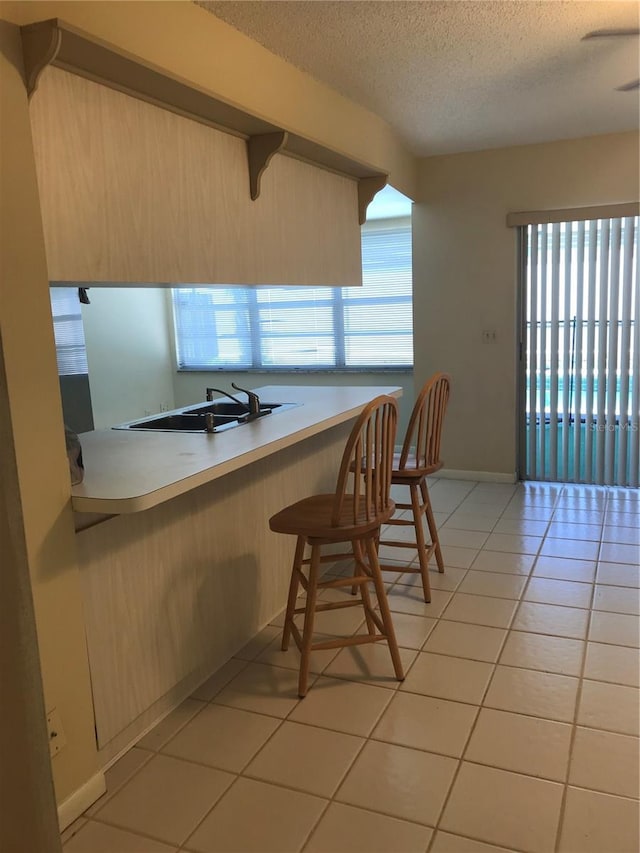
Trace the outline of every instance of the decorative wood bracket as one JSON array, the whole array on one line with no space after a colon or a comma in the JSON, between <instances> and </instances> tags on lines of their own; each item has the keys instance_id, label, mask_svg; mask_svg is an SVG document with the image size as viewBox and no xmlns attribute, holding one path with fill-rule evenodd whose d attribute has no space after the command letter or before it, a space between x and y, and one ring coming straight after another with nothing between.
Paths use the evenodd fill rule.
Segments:
<instances>
[{"instance_id":1,"label":"decorative wood bracket","mask_svg":"<svg viewBox=\"0 0 640 853\"><path fill-rule=\"evenodd\" d=\"M373 199L377 192L384 188L388 181L388 175L385 174L368 177L363 177L358 180L358 203L359 221L360 225L365 224L367 207Z\"/></svg>"},{"instance_id":2,"label":"decorative wood bracket","mask_svg":"<svg viewBox=\"0 0 640 853\"><path fill-rule=\"evenodd\" d=\"M261 176L277 151L331 171L348 176L358 181L359 220L364 222L368 205L375 194L386 184L388 176L374 168L315 141L290 132L232 105L210 93L175 78L169 74L121 52L116 47L73 27L58 19L54 18L21 27L27 91L30 97L36 89L40 73L50 64L220 130L241 137L247 141L251 199L259 197Z\"/></svg>"},{"instance_id":3,"label":"decorative wood bracket","mask_svg":"<svg viewBox=\"0 0 640 853\"><path fill-rule=\"evenodd\" d=\"M21 34L27 91L29 99L37 88L40 75L45 68L56 59L62 43L62 30L55 26L55 21L46 21L38 24L22 27Z\"/></svg>"},{"instance_id":4,"label":"decorative wood bracket","mask_svg":"<svg viewBox=\"0 0 640 853\"><path fill-rule=\"evenodd\" d=\"M248 137L247 144L250 185L250 195L252 200L256 200L260 194L260 184L262 175L274 155L286 145L288 138L288 134L285 130L276 132L256 135Z\"/></svg>"}]
</instances>

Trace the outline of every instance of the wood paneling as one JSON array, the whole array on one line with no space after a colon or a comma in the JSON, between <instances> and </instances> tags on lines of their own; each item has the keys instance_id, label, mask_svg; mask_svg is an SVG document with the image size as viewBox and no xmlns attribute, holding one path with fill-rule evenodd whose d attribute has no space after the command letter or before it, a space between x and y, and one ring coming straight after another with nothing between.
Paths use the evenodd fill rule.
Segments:
<instances>
[{"instance_id":1,"label":"wood paneling","mask_svg":"<svg viewBox=\"0 0 640 853\"><path fill-rule=\"evenodd\" d=\"M266 136L282 136L282 146L295 157L359 179L386 178L387 174L359 159L355 159L331 147L268 121L263 117L234 105L203 88L176 77L165 68L150 67L142 58L123 52L114 44L106 42L59 19L53 18L21 27L21 32L29 98L37 87L41 73L50 64L192 119L258 143Z\"/></svg>"},{"instance_id":2,"label":"wood paneling","mask_svg":"<svg viewBox=\"0 0 640 853\"><path fill-rule=\"evenodd\" d=\"M213 671L235 653L285 605L295 539L270 533L267 519L284 506L312 493L334 490L339 462L351 424L346 423L142 513L117 517L77 534L85 603L85 611L98 740L101 749L128 726L130 738L136 735L132 722L141 718L140 734L150 723L144 712L191 673Z\"/></svg>"},{"instance_id":3,"label":"wood paneling","mask_svg":"<svg viewBox=\"0 0 640 853\"><path fill-rule=\"evenodd\" d=\"M250 201L246 141L56 68L46 69L30 106L50 280L61 281L252 284L353 285L361 283L361 269L357 181L277 153L262 178L260 198Z\"/></svg>"}]
</instances>

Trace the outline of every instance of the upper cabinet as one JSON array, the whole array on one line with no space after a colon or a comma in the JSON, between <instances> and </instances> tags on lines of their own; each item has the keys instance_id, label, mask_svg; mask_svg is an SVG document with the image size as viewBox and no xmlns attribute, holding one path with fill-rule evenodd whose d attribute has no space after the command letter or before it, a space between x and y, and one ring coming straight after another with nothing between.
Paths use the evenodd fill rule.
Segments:
<instances>
[{"instance_id":1,"label":"upper cabinet","mask_svg":"<svg viewBox=\"0 0 640 853\"><path fill-rule=\"evenodd\" d=\"M324 285L339 286L361 284L360 222L372 197L386 183L386 176L319 145L281 130L117 53L106 45L94 43L54 20L22 29L35 152L50 280L54 281Z\"/></svg>"}]
</instances>

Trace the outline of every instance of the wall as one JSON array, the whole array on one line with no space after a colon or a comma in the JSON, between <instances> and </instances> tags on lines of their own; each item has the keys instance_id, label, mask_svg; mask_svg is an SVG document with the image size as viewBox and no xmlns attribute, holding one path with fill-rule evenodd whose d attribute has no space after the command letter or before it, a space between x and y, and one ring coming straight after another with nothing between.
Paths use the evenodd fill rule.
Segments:
<instances>
[{"instance_id":1,"label":"wall","mask_svg":"<svg viewBox=\"0 0 640 853\"><path fill-rule=\"evenodd\" d=\"M15 439L14 457L20 486L27 557L31 575L46 701L60 710L68 746L53 760L57 802L61 803L96 779L97 760L84 636L84 623L76 560L68 474L48 294L48 281L27 99L22 77L20 33L3 24L1 45L3 150L2 155L2 283L0 311L7 382L0 392L7 395ZM0 17L17 25L58 17L216 95L391 174L391 183L410 196L415 194L416 164L385 122L288 65L202 9L189 2L1 2ZM49 429L43 429L43 410Z\"/></svg>"},{"instance_id":2,"label":"wall","mask_svg":"<svg viewBox=\"0 0 640 853\"><path fill-rule=\"evenodd\" d=\"M3 442L0 451L13 457L10 461L18 476L18 492L13 499L21 505L22 529L13 533L23 537L32 586L46 709L57 708L68 743L52 762L57 800L61 802L98 773L79 574L77 565L68 463L66 455L41 220L26 92L23 84L21 47L18 30L0 21L0 58L2 138L0 169L0 231L2 238L0 277L0 333L6 380L0 384L0 393L10 412L13 446ZM14 575L20 569L11 553L2 552L2 572ZM2 703L17 702L8 686L3 684ZM26 653L16 640L14 654ZM6 802L2 808L12 810Z\"/></svg>"},{"instance_id":3,"label":"wall","mask_svg":"<svg viewBox=\"0 0 640 853\"><path fill-rule=\"evenodd\" d=\"M89 371L89 378L95 429L100 429L175 407L173 383L174 363L170 342L167 290L152 288L94 288L89 289L90 304L81 306Z\"/></svg>"},{"instance_id":4,"label":"wall","mask_svg":"<svg viewBox=\"0 0 640 853\"><path fill-rule=\"evenodd\" d=\"M0 680L3 695L11 700L0 702L0 802L2 806L2 818L0 822L0 849L17 853L45 850L55 853L60 850L52 773L48 753L48 735L45 723L45 709L32 596L21 503L15 498L19 491L11 420L6 389L3 352L0 333L0 553L2 557L2 593L0 597Z\"/></svg>"},{"instance_id":5,"label":"wall","mask_svg":"<svg viewBox=\"0 0 640 853\"><path fill-rule=\"evenodd\" d=\"M634 132L581 139L424 159L420 164L418 203L413 206L414 240L414 325L421 333L415 335L415 383L418 388L431 373L439 368L453 374L452 394L443 441L444 467L461 471L498 473L513 478L516 470L516 347L517 271L516 230L505 227L507 212L575 207L639 200L639 136ZM496 344L482 344L481 330L497 330Z\"/></svg>"}]
</instances>

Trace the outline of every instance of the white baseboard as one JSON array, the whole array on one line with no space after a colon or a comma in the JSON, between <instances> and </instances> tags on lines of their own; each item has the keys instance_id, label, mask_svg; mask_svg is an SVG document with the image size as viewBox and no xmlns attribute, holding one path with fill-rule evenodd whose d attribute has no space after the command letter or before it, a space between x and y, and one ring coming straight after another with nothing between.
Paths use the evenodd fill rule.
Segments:
<instances>
[{"instance_id":1,"label":"white baseboard","mask_svg":"<svg viewBox=\"0 0 640 853\"><path fill-rule=\"evenodd\" d=\"M60 833L87 810L106 790L106 784L104 772L99 772L92 777L69 797L62 803L58 807L58 815Z\"/></svg>"},{"instance_id":2,"label":"white baseboard","mask_svg":"<svg viewBox=\"0 0 640 853\"><path fill-rule=\"evenodd\" d=\"M509 473L451 469L442 468L432 475L434 479L441 478L446 479L471 481L480 482L491 482L505 484L515 484L518 480L516 472ZM402 450L402 445L396 445L394 449L395 454L399 455Z\"/></svg>"},{"instance_id":3,"label":"white baseboard","mask_svg":"<svg viewBox=\"0 0 640 853\"><path fill-rule=\"evenodd\" d=\"M437 478L482 482L489 482L505 484L515 484L517 481L516 473L487 472L483 471L470 471L442 468L433 476Z\"/></svg>"}]
</instances>

